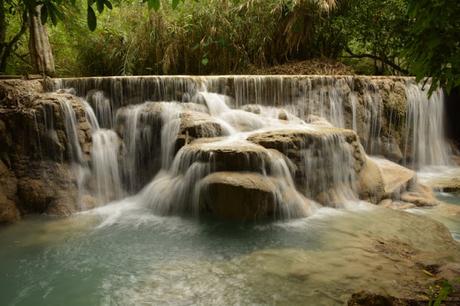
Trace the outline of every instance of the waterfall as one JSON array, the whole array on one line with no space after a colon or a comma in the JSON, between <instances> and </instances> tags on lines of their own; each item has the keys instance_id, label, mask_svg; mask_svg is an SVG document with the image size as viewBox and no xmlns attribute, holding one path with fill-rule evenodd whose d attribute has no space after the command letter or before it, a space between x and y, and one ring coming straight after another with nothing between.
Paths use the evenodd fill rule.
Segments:
<instances>
[{"instance_id":1,"label":"waterfall","mask_svg":"<svg viewBox=\"0 0 460 306\"><path fill-rule=\"evenodd\" d=\"M163 120L162 126L163 125L161 133L161 165L162 169L168 169L174 157L174 151L176 142L176 138L179 132L180 126L180 111L181 109L179 105L175 103L165 103L163 107L161 114L162 122Z\"/></svg>"},{"instance_id":2,"label":"waterfall","mask_svg":"<svg viewBox=\"0 0 460 306\"><path fill-rule=\"evenodd\" d=\"M333 206L339 207L349 201L357 200L355 183L356 181L356 175L354 172L353 153L349 145L341 135L332 135L318 139L318 143L306 149L302 149L302 163L305 168L304 172L306 176L305 178L304 193L309 197L316 197L319 195L323 200Z\"/></svg>"},{"instance_id":3,"label":"waterfall","mask_svg":"<svg viewBox=\"0 0 460 306\"><path fill-rule=\"evenodd\" d=\"M450 164L450 153L449 146L446 142L444 136L444 111L443 94L442 90L435 91L429 99L427 91L421 89L419 85L413 83L409 83L406 88L407 103L405 146L404 151L406 156L411 153L412 158L406 158L412 167L418 169L428 166L441 166Z\"/></svg>"},{"instance_id":4,"label":"waterfall","mask_svg":"<svg viewBox=\"0 0 460 306\"><path fill-rule=\"evenodd\" d=\"M122 170L124 179L127 185L127 190L131 192L138 191L152 178L161 167L161 117L156 115L160 114L161 109L159 104L151 102L146 102L142 104L132 105L118 110L116 116L116 129L124 141L125 151ZM152 113L148 110L156 110Z\"/></svg>"},{"instance_id":5,"label":"waterfall","mask_svg":"<svg viewBox=\"0 0 460 306\"><path fill-rule=\"evenodd\" d=\"M79 193L79 202L83 195L91 191L87 188L89 180L94 180L93 189L95 189L94 194L99 203L103 204L113 200L118 199L124 194L120 176L118 164L119 148L120 143L117 135L114 131L110 130L101 129L97 118L92 108L88 102L82 99L76 99L84 111L87 119L91 126L92 136L91 167L83 156L83 154L78 136L78 122L72 102L66 99L62 99L60 104L64 119L65 130L68 140L68 146L69 158L72 163L72 167L77 179L77 185ZM51 127L53 121L45 117L47 122Z\"/></svg>"},{"instance_id":6,"label":"waterfall","mask_svg":"<svg viewBox=\"0 0 460 306\"><path fill-rule=\"evenodd\" d=\"M62 99L58 102L60 102L61 109L64 119L64 124L67 137L67 144L69 156L70 161L72 165L72 170L75 176L77 184L78 192L78 197L77 201L82 209L87 209L81 201L81 200L85 192L85 183L89 175L89 171L87 163L83 158L83 154L78 136L77 128L78 129L76 116L71 100Z\"/></svg>"},{"instance_id":7,"label":"waterfall","mask_svg":"<svg viewBox=\"0 0 460 306\"><path fill-rule=\"evenodd\" d=\"M60 102L62 113L63 113L65 129L68 140L67 144L68 148L69 155L69 159L73 162L80 164L83 162L83 156L80 144L78 137L77 128L77 122L75 113L70 100L62 99Z\"/></svg>"},{"instance_id":8,"label":"waterfall","mask_svg":"<svg viewBox=\"0 0 460 306\"><path fill-rule=\"evenodd\" d=\"M110 100L105 96L103 91L97 90L89 92L86 96L86 99L93 109L98 122L102 128L111 129L113 126L113 118L112 105Z\"/></svg>"},{"instance_id":9,"label":"waterfall","mask_svg":"<svg viewBox=\"0 0 460 306\"><path fill-rule=\"evenodd\" d=\"M86 116L88 120L91 125L93 131L95 131L99 129L100 128L98 120L95 113L93 109L87 101L83 100L81 100L81 102L83 105L85 112Z\"/></svg>"},{"instance_id":10,"label":"waterfall","mask_svg":"<svg viewBox=\"0 0 460 306\"><path fill-rule=\"evenodd\" d=\"M96 187L96 197L100 203L106 203L120 198L124 195L118 163L118 156L120 143L117 135L114 131L102 129L99 129L92 134L93 145L91 154L93 167L93 171Z\"/></svg>"},{"instance_id":11,"label":"waterfall","mask_svg":"<svg viewBox=\"0 0 460 306\"><path fill-rule=\"evenodd\" d=\"M92 128L91 164L85 163L78 140L77 123L71 104L65 102L61 105L66 118L66 129L71 159L83 166L87 174L82 184L90 186L85 192L91 193L101 205L130 195L136 204L160 215L200 214L219 211L213 202L228 202L226 194L240 193L240 201L250 206L255 201L262 203L256 210L259 215L274 216L279 219L308 216L321 206L343 208L359 201L359 172L367 161L364 149L372 155L383 155L390 151L403 156L398 161L405 161L413 168L449 164L449 152L443 136L442 118L443 114L442 91L436 92L429 100L423 90L411 80L395 78L389 81L382 78L312 76L267 76L153 77L120 77L58 80L55 85L62 88L73 85L76 93L83 97L79 102Z\"/></svg>"}]
</instances>

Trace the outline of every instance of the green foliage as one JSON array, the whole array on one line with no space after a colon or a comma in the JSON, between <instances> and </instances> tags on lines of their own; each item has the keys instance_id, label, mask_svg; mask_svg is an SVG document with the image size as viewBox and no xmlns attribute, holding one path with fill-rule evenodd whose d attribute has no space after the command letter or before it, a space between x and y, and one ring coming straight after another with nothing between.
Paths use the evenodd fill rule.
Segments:
<instances>
[{"instance_id":1,"label":"green foliage","mask_svg":"<svg viewBox=\"0 0 460 306\"><path fill-rule=\"evenodd\" d=\"M21 29L31 8L41 4L41 20L57 26L49 29L59 75L166 74L211 74L246 73L251 66L260 67L282 64L287 61L314 58L327 58L340 59L353 66L355 71L366 74L402 74L413 73L420 80L428 76L432 76L431 90L441 85L449 90L460 85L460 2L449 0L198 0L191 1L175 0L0 0L5 6L0 12L6 13L5 26L0 25L0 58L10 58L7 66L0 61L2 68L14 73L28 72L27 37ZM5 42L12 42L8 50Z\"/></svg>"},{"instance_id":2,"label":"green foliage","mask_svg":"<svg viewBox=\"0 0 460 306\"><path fill-rule=\"evenodd\" d=\"M313 47L316 21L326 17L334 1L299 0L236 0L232 1L212 0L171 2L171 6L162 6L160 11L148 10L137 2L124 1L114 5L112 14L101 15L98 19L99 24L95 33L82 37L76 45L78 55L86 74L94 75L125 74L220 74L245 72L252 65L259 67L282 63L289 59L304 59L319 54L317 49ZM182 4L176 7L177 2ZM324 3L329 5L326 9Z\"/></svg>"},{"instance_id":3,"label":"green foliage","mask_svg":"<svg viewBox=\"0 0 460 306\"><path fill-rule=\"evenodd\" d=\"M335 39L341 42L345 42L343 46L347 56L351 58L368 59L374 62L373 74L386 74L405 73L404 64L401 59L400 55L407 41L407 35L410 24L406 14L407 10L407 0L350 0L342 3L340 10L336 15L331 18L332 27L335 34Z\"/></svg>"},{"instance_id":4,"label":"green foliage","mask_svg":"<svg viewBox=\"0 0 460 306\"><path fill-rule=\"evenodd\" d=\"M444 87L449 93L452 88L460 86L460 2L452 0L408 0L409 4L409 15L413 23L408 34L410 40L404 54L411 72L415 74L418 80L428 77L432 78L430 89L430 93L438 87Z\"/></svg>"},{"instance_id":5,"label":"green foliage","mask_svg":"<svg viewBox=\"0 0 460 306\"><path fill-rule=\"evenodd\" d=\"M428 306L441 306L446 300L454 291L454 283L459 284L460 284L460 279L457 279L451 282L447 280L443 280L440 284L430 288L433 294L431 295L433 295L428 304Z\"/></svg>"}]
</instances>

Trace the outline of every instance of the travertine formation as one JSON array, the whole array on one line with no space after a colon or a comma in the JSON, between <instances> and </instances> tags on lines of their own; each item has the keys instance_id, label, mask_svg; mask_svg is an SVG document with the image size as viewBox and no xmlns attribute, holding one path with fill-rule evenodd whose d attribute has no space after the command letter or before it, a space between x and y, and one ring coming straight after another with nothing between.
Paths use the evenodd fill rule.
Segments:
<instances>
[{"instance_id":1,"label":"travertine formation","mask_svg":"<svg viewBox=\"0 0 460 306\"><path fill-rule=\"evenodd\" d=\"M327 77L181 77L97 78L42 81L0 81L0 223L11 222L28 213L68 214L136 194L139 205L149 206L156 214L210 214L220 218L243 220L302 217L310 215L320 206L345 207L347 203L363 200L390 207L402 207L434 205L436 201L430 191L417 183L415 172L386 159L370 157L365 152L384 156L396 162L411 162L411 142L405 138L411 125L406 122L406 98L409 79L399 78Z\"/></svg>"}]
</instances>

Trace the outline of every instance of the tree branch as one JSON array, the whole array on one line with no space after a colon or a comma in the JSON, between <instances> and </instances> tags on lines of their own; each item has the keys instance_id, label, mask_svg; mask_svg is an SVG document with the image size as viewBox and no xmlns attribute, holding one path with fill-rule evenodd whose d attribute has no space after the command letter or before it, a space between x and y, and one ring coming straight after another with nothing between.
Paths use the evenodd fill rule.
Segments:
<instances>
[{"instance_id":1,"label":"tree branch","mask_svg":"<svg viewBox=\"0 0 460 306\"><path fill-rule=\"evenodd\" d=\"M5 71L8 57L10 56L14 48L18 42L19 40L26 31L27 29L27 25L26 14L24 13L22 17L22 20L21 27L19 31L9 42L5 43L5 44L0 57L0 71Z\"/></svg>"},{"instance_id":2,"label":"tree branch","mask_svg":"<svg viewBox=\"0 0 460 306\"><path fill-rule=\"evenodd\" d=\"M384 58L371 54L366 53L360 54L356 54L351 51L352 50L347 47L346 46L345 51L351 56L345 56L343 57L352 58L369 58L371 59L380 61L385 64L389 66L395 70L400 72L401 73L406 74L410 73L405 69L396 64L390 60L386 58Z\"/></svg>"}]
</instances>

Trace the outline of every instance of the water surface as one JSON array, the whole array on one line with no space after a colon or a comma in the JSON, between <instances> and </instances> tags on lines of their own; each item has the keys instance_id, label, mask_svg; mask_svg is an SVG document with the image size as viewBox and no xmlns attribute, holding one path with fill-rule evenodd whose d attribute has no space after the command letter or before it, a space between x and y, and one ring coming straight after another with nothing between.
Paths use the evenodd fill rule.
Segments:
<instances>
[{"instance_id":1,"label":"water surface","mask_svg":"<svg viewBox=\"0 0 460 306\"><path fill-rule=\"evenodd\" d=\"M411 262L398 257L400 251L428 252L430 259L454 261L460 257L459 245L451 240L451 233L435 219L445 223L459 240L460 221L452 217L451 205L413 213L402 212L359 203L351 210L322 209L312 217L283 222L255 224L230 223L174 217L159 217L126 201L65 219L37 217L0 229L0 305L142 305L240 304L279 305L291 304L342 305L354 291L365 289L379 292L400 293L412 280L428 280L429 276ZM382 251L380 245L391 247ZM460 203L460 198L451 199Z\"/></svg>"}]
</instances>

